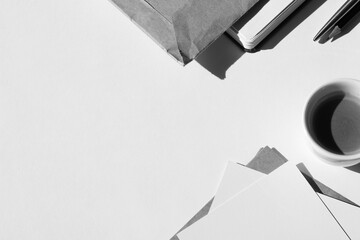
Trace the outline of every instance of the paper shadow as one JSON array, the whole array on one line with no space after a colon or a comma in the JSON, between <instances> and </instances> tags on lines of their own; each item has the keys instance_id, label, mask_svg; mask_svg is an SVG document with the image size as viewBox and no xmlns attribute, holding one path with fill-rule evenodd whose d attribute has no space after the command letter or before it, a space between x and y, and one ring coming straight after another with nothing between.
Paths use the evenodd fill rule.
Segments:
<instances>
[{"instance_id":1,"label":"paper shadow","mask_svg":"<svg viewBox=\"0 0 360 240\"><path fill-rule=\"evenodd\" d=\"M208 201L191 219L169 240L179 240L177 234L193 224L205 216L209 213L210 209L215 197L214 197Z\"/></svg>"},{"instance_id":2,"label":"paper shadow","mask_svg":"<svg viewBox=\"0 0 360 240\"><path fill-rule=\"evenodd\" d=\"M343 36L347 35L350 32L360 23L360 13L358 13L350 20L348 24L347 24L342 28L341 33L334 37L331 41L331 42L335 41Z\"/></svg>"},{"instance_id":3,"label":"paper shadow","mask_svg":"<svg viewBox=\"0 0 360 240\"><path fill-rule=\"evenodd\" d=\"M359 207L357 204L340 194L324 184L319 181L313 177L309 171L303 163L300 163L296 165L299 170L312 188L316 193L320 193L327 196L338 200L352 205L358 207Z\"/></svg>"},{"instance_id":4,"label":"paper shadow","mask_svg":"<svg viewBox=\"0 0 360 240\"><path fill-rule=\"evenodd\" d=\"M328 0L307 0L297 9L283 22L270 34L261 42L257 48L257 50L267 50L272 49L276 46L289 34L299 25L306 19L314 13L320 6L324 4Z\"/></svg>"},{"instance_id":5,"label":"paper shadow","mask_svg":"<svg viewBox=\"0 0 360 240\"><path fill-rule=\"evenodd\" d=\"M214 42L203 52L195 60L202 66L210 72L216 76L221 79L226 79L226 72L230 67L232 65L245 53L243 49L229 36L227 34L223 34Z\"/></svg>"}]
</instances>

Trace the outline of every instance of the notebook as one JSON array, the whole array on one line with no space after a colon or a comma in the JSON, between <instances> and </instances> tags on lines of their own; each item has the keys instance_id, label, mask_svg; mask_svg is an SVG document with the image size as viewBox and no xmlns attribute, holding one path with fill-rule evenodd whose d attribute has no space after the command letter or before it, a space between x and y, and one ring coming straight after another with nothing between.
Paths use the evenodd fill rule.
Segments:
<instances>
[{"instance_id":1,"label":"notebook","mask_svg":"<svg viewBox=\"0 0 360 240\"><path fill-rule=\"evenodd\" d=\"M251 51L268 35L282 22L297 8L306 0L261 0L239 20L231 27L227 31L227 33L243 46L246 50Z\"/></svg>"}]
</instances>

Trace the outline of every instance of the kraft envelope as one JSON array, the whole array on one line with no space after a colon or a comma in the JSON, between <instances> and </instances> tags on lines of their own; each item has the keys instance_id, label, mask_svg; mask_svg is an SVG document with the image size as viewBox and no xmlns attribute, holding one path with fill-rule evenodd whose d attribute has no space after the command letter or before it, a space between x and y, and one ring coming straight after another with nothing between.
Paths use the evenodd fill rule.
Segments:
<instances>
[{"instance_id":1,"label":"kraft envelope","mask_svg":"<svg viewBox=\"0 0 360 240\"><path fill-rule=\"evenodd\" d=\"M192 60L231 26L259 0L156 0L110 0L137 25L144 31L168 53L172 56L179 62L184 65Z\"/></svg>"}]
</instances>

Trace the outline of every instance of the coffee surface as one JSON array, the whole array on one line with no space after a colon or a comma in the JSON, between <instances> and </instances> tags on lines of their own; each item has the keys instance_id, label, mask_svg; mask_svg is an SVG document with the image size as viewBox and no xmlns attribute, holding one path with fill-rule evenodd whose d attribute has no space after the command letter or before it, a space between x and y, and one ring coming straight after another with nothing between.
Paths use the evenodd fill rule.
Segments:
<instances>
[{"instance_id":1,"label":"coffee surface","mask_svg":"<svg viewBox=\"0 0 360 240\"><path fill-rule=\"evenodd\" d=\"M321 102L314 111L311 123L311 127L314 138L322 147L331 152L344 155L352 154L360 152L360 99L350 96L346 96L342 94L329 97Z\"/></svg>"}]
</instances>

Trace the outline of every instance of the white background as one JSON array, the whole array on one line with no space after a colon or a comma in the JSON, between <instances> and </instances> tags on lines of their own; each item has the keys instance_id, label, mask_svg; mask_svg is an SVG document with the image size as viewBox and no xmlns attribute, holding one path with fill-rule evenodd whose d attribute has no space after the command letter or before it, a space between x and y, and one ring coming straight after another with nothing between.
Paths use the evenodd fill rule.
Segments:
<instances>
[{"instance_id":1,"label":"white background","mask_svg":"<svg viewBox=\"0 0 360 240\"><path fill-rule=\"evenodd\" d=\"M252 54L245 54L228 39L222 37L214 46L222 45L221 53L235 62L227 71L225 80L221 80L195 61L183 68L174 61L110 2L101 0L54 1L36 0L27 1L2 0L0 13L0 239L135 239L167 240L199 209L212 197L228 160L248 163L261 146L275 147L291 161L304 162L325 182L360 205L360 194L356 191L360 184L360 174L346 169L325 165L314 155L306 141L302 120L304 107L308 98L320 85L340 77L360 78L359 26L335 41L321 45L311 40L315 34L344 1L331 0L316 9L316 4L312 3L299 12L271 38L278 41L275 47ZM211 60L203 56L199 60L203 65L216 66L212 61L222 55L210 53Z\"/></svg>"}]
</instances>

